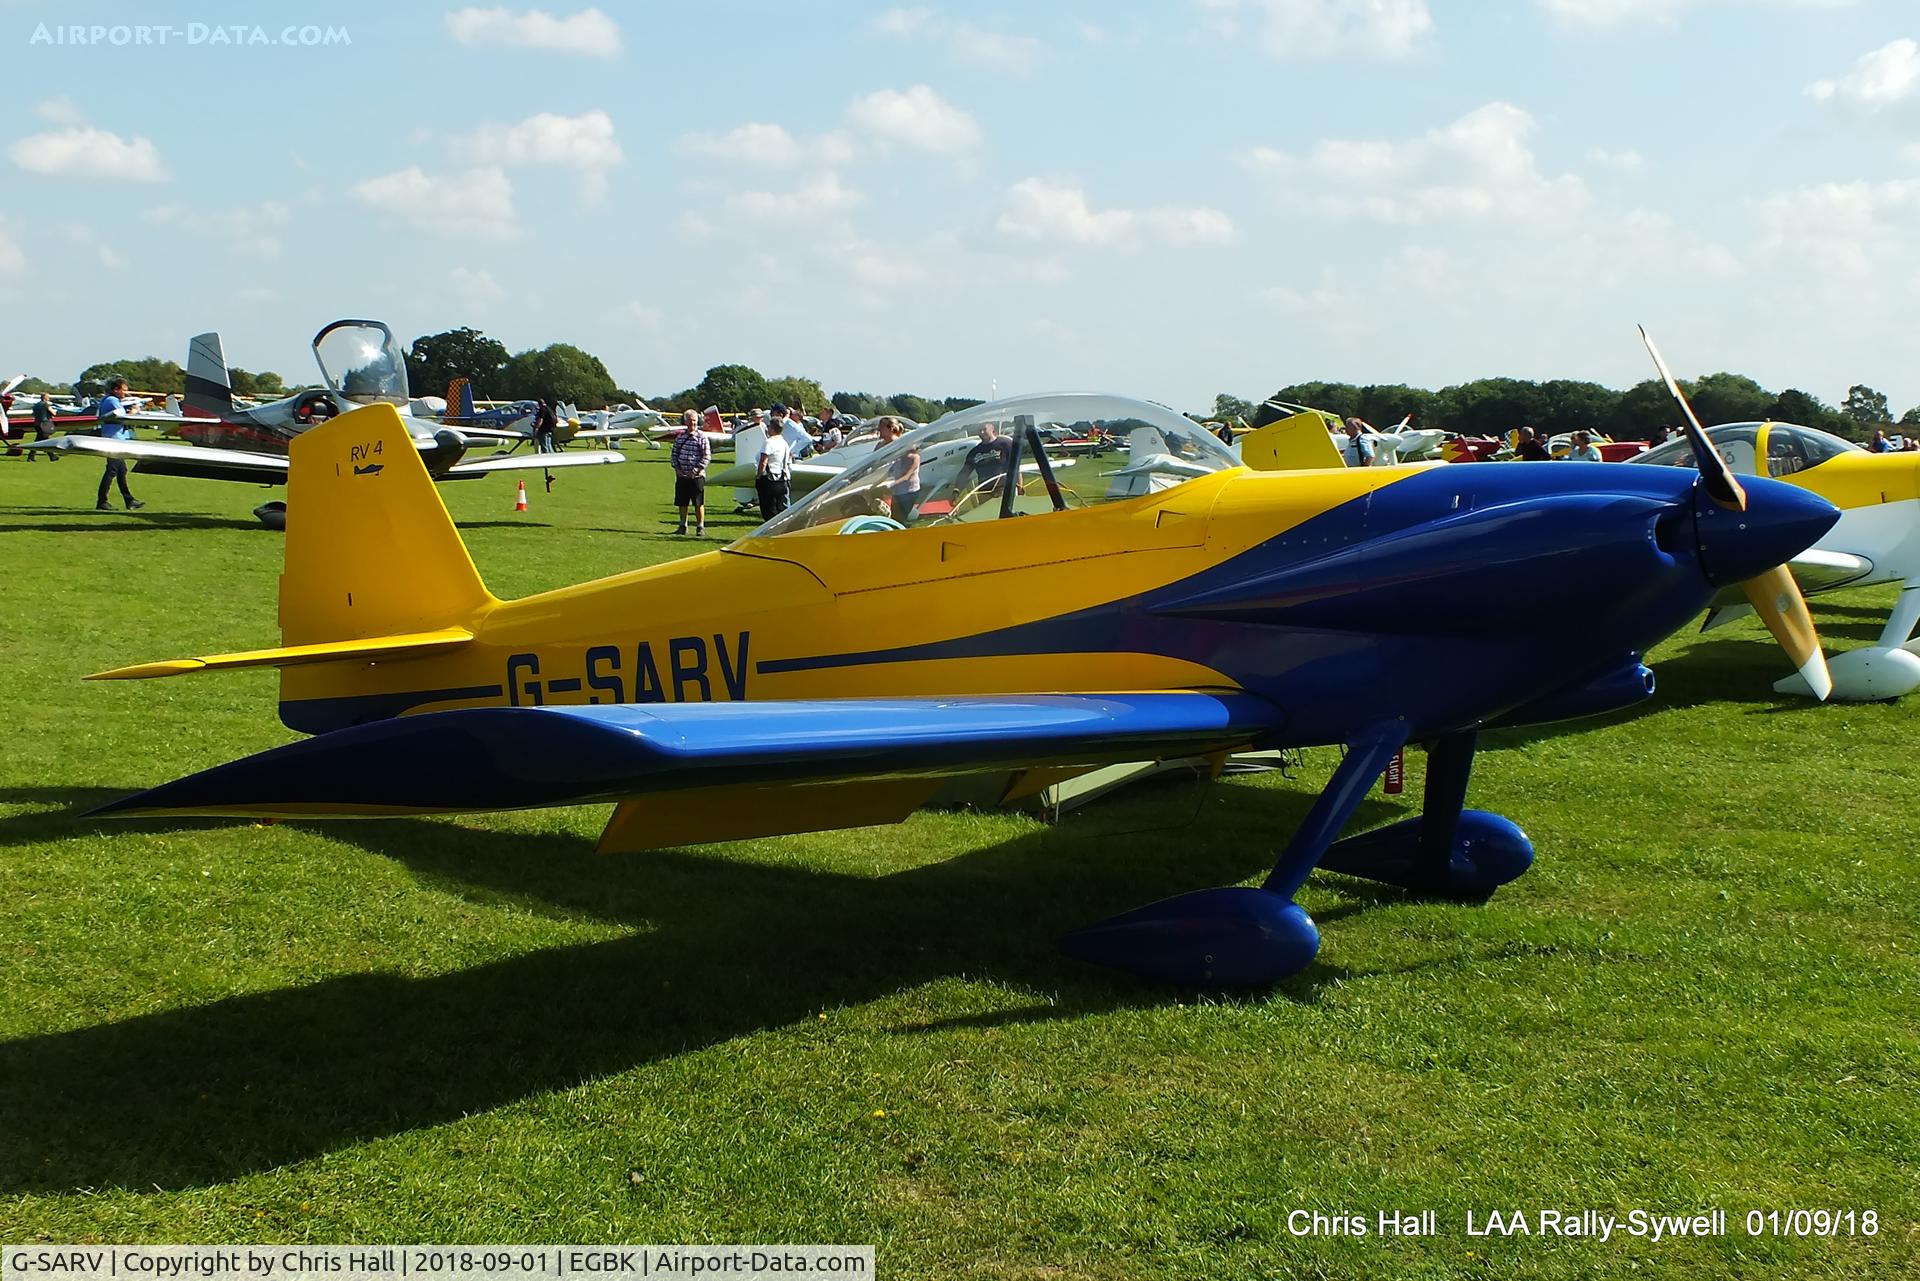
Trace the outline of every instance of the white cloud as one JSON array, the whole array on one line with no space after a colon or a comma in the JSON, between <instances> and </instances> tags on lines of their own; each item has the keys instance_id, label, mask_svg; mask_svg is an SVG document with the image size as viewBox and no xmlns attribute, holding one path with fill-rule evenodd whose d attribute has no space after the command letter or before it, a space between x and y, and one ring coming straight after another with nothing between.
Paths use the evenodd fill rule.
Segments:
<instances>
[{"instance_id":1,"label":"white cloud","mask_svg":"<svg viewBox=\"0 0 1920 1281\"><path fill-rule=\"evenodd\" d=\"M1037 38L983 29L963 20L949 19L928 8L894 8L883 13L872 23L875 32L897 38L931 41L943 45L962 61L1018 75L1031 74L1045 58L1046 48Z\"/></svg>"},{"instance_id":2,"label":"white cloud","mask_svg":"<svg viewBox=\"0 0 1920 1281\"><path fill-rule=\"evenodd\" d=\"M280 257L283 247L279 232L292 216L289 207L281 202L268 201L248 206L233 206L207 211L194 209L178 204L166 204L148 210L140 216L150 224L174 227L194 234L214 237L228 252L268 260Z\"/></svg>"},{"instance_id":3,"label":"white cloud","mask_svg":"<svg viewBox=\"0 0 1920 1281\"><path fill-rule=\"evenodd\" d=\"M812 166L836 167L851 162L854 146L846 134L836 131L805 139L799 138L777 123L751 122L738 126L722 135L690 134L680 139L678 146L683 151L732 163L771 169L788 169Z\"/></svg>"},{"instance_id":4,"label":"white cloud","mask_svg":"<svg viewBox=\"0 0 1920 1281\"><path fill-rule=\"evenodd\" d=\"M1081 188L1040 178L1029 178L1012 185L994 226L1004 237L1036 243L1057 243L1087 249L1134 250L1145 236L1173 246L1226 243L1232 239L1233 227L1228 215L1207 207L1161 207L1140 211L1119 208L1094 210Z\"/></svg>"},{"instance_id":5,"label":"white cloud","mask_svg":"<svg viewBox=\"0 0 1920 1281\"><path fill-rule=\"evenodd\" d=\"M614 319L648 334L658 334L664 330L666 321L665 316L658 308L638 300L630 300L614 310Z\"/></svg>"},{"instance_id":6,"label":"white cloud","mask_svg":"<svg viewBox=\"0 0 1920 1281\"><path fill-rule=\"evenodd\" d=\"M611 118L603 110L591 110L574 117L542 112L511 126L487 125L459 143L460 153L472 164L483 167L515 167L549 165L570 168L579 173L583 196L594 201L605 195L609 170L621 164L624 158Z\"/></svg>"},{"instance_id":7,"label":"white cloud","mask_svg":"<svg viewBox=\"0 0 1920 1281\"><path fill-rule=\"evenodd\" d=\"M69 241L92 251L96 264L104 269L113 270L124 269L128 264L128 259L105 242L94 228L86 224L72 223L61 228L62 233Z\"/></svg>"},{"instance_id":8,"label":"white cloud","mask_svg":"<svg viewBox=\"0 0 1920 1281\"><path fill-rule=\"evenodd\" d=\"M1629 175L1637 175L1645 172L1647 165L1645 158L1638 152L1632 149L1612 150L1601 148L1593 148L1586 153L1586 158L1597 165Z\"/></svg>"},{"instance_id":9,"label":"white cloud","mask_svg":"<svg viewBox=\"0 0 1920 1281\"><path fill-rule=\"evenodd\" d=\"M449 274L449 283L454 296L461 304L479 309L503 301L507 293L486 270L475 270L460 266L452 269Z\"/></svg>"},{"instance_id":10,"label":"white cloud","mask_svg":"<svg viewBox=\"0 0 1920 1281\"><path fill-rule=\"evenodd\" d=\"M1806 88L1806 94L1819 102L1840 101L1869 110L1880 109L1910 96L1920 84L1920 44L1910 38L1899 38L1860 57L1849 71L1838 78L1815 81Z\"/></svg>"},{"instance_id":11,"label":"white cloud","mask_svg":"<svg viewBox=\"0 0 1920 1281\"><path fill-rule=\"evenodd\" d=\"M129 141L113 133L82 125L25 137L13 145L9 152L15 164L30 172L54 176L115 178L126 181L159 182L169 177L155 145L146 137L135 137Z\"/></svg>"},{"instance_id":12,"label":"white cloud","mask_svg":"<svg viewBox=\"0 0 1920 1281\"><path fill-rule=\"evenodd\" d=\"M415 165L402 170L363 181L351 188L351 197L366 206L402 220L419 228L450 236L502 240L519 235L512 204L512 182L501 168L480 167L453 174L428 175Z\"/></svg>"},{"instance_id":13,"label":"white cloud","mask_svg":"<svg viewBox=\"0 0 1920 1281\"><path fill-rule=\"evenodd\" d=\"M559 18L537 8L516 14L504 7L472 8L449 11L444 18L446 28L455 40L462 43L490 43L535 48L599 57L614 57L623 50L617 23L595 7Z\"/></svg>"},{"instance_id":14,"label":"white cloud","mask_svg":"<svg viewBox=\"0 0 1920 1281\"><path fill-rule=\"evenodd\" d=\"M874 29L883 34L900 37L917 37L931 34L936 20L932 10L924 7L910 9L904 8L891 9L881 14L874 22Z\"/></svg>"},{"instance_id":15,"label":"white cloud","mask_svg":"<svg viewBox=\"0 0 1920 1281\"><path fill-rule=\"evenodd\" d=\"M1417 225L1439 220L1558 223L1586 206L1589 196L1584 183L1571 173L1550 177L1542 173L1526 141L1535 128L1531 114L1510 104L1495 101L1417 139L1402 142L1323 140L1301 159L1271 148L1253 148L1243 159L1249 168L1294 180L1285 198L1330 217L1359 217L1392 224Z\"/></svg>"},{"instance_id":16,"label":"white cloud","mask_svg":"<svg viewBox=\"0 0 1920 1281\"><path fill-rule=\"evenodd\" d=\"M10 230L4 220L0 220L0 275L18 275L26 270L27 260L24 252L12 236Z\"/></svg>"},{"instance_id":17,"label":"white cloud","mask_svg":"<svg viewBox=\"0 0 1920 1281\"><path fill-rule=\"evenodd\" d=\"M1688 9L1697 7L1708 0L1536 0L1540 7L1569 25L1599 28L1618 26L1633 22L1670 22ZM1729 6L1765 4L1774 7L1841 7L1852 4L1855 0L1716 0L1721 4Z\"/></svg>"},{"instance_id":18,"label":"white cloud","mask_svg":"<svg viewBox=\"0 0 1920 1281\"><path fill-rule=\"evenodd\" d=\"M1612 26L1632 20L1667 20L1692 0L1539 0L1540 6L1556 17L1571 24L1596 27Z\"/></svg>"},{"instance_id":19,"label":"white cloud","mask_svg":"<svg viewBox=\"0 0 1920 1281\"><path fill-rule=\"evenodd\" d=\"M836 173L826 173L791 192L748 191L731 194L725 200L726 209L736 216L750 221L770 223L813 222L847 210L865 200L863 194L845 186Z\"/></svg>"},{"instance_id":20,"label":"white cloud","mask_svg":"<svg viewBox=\"0 0 1920 1281\"><path fill-rule=\"evenodd\" d=\"M1089 206L1084 190L1032 177L1015 184L1008 192L1006 204L996 222L997 231L1017 239L1037 241L1057 241L1088 248L1125 248L1133 242L1135 216L1130 210L1116 209L1096 212Z\"/></svg>"},{"instance_id":21,"label":"white cloud","mask_svg":"<svg viewBox=\"0 0 1920 1281\"><path fill-rule=\"evenodd\" d=\"M74 126L84 123L84 115L73 101L65 95L59 95L42 101L35 106L34 113L37 117L55 125Z\"/></svg>"},{"instance_id":22,"label":"white cloud","mask_svg":"<svg viewBox=\"0 0 1920 1281\"><path fill-rule=\"evenodd\" d=\"M1258 29L1260 43L1271 56L1291 60L1307 57L1355 56L1399 59L1417 52L1429 42L1436 28L1426 0L1200 0L1199 6L1206 14L1203 25L1218 38L1239 38L1242 14Z\"/></svg>"},{"instance_id":23,"label":"white cloud","mask_svg":"<svg viewBox=\"0 0 1920 1281\"><path fill-rule=\"evenodd\" d=\"M1208 207L1163 207L1147 210L1143 216L1146 225L1153 234L1170 245L1179 246L1226 244L1233 239L1234 229L1231 219L1222 211Z\"/></svg>"},{"instance_id":24,"label":"white cloud","mask_svg":"<svg viewBox=\"0 0 1920 1281\"><path fill-rule=\"evenodd\" d=\"M881 140L935 153L954 153L972 149L983 141L980 128L974 116L946 101L927 85L919 84L905 90L880 90L853 101L846 110L847 121L855 128Z\"/></svg>"},{"instance_id":25,"label":"white cloud","mask_svg":"<svg viewBox=\"0 0 1920 1281\"><path fill-rule=\"evenodd\" d=\"M865 289L885 291L926 285L933 277L933 270L925 259L909 250L863 241L856 241L841 247L839 251L842 263L853 283Z\"/></svg>"},{"instance_id":26,"label":"white cloud","mask_svg":"<svg viewBox=\"0 0 1920 1281\"><path fill-rule=\"evenodd\" d=\"M1822 183L1792 189L1755 201L1760 251L1815 268L1823 276L1859 279L1884 276L1899 258L1911 258L1916 228L1920 228L1920 178L1875 182Z\"/></svg>"}]
</instances>

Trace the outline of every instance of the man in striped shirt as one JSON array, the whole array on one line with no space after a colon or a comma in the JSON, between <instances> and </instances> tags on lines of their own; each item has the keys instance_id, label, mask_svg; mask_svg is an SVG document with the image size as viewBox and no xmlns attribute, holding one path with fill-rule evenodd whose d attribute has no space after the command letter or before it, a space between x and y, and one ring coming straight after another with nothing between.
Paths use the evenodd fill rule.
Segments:
<instances>
[{"instance_id":1,"label":"man in striped shirt","mask_svg":"<svg viewBox=\"0 0 1920 1281\"><path fill-rule=\"evenodd\" d=\"M675 500L679 513L678 535L686 535L688 507L692 505L696 510L697 535L705 536L704 497L706 474L712 455L711 441L702 430L698 414L689 408L682 415L682 429L672 449L671 463L675 473Z\"/></svg>"}]
</instances>

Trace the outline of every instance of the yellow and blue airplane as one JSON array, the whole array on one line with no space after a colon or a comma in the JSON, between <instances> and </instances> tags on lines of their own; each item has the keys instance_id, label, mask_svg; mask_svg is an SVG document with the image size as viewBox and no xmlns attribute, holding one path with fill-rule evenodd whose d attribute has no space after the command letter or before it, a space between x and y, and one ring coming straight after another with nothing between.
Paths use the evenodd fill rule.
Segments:
<instances>
[{"instance_id":1,"label":"yellow and blue airplane","mask_svg":"<svg viewBox=\"0 0 1920 1281\"><path fill-rule=\"evenodd\" d=\"M959 412L876 451L779 517L725 549L519 600L497 600L484 586L394 409L376 404L294 438L278 647L128 667L102 676L131 679L261 665L279 668L282 721L313 736L106 805L116 815L385 816L615 802L598 848L611 852L899 821L953 776L1012 771L1012 795L1109 763L1298 745L1343 745L1344 759L1260 887L1201 889L1066 935L1068 954L1181 984L1263 985L1308 965L1320 935L1293 895L1317 866L1448 898L1479 901L1532 864L1532 844L1509 819L1463 807L1479 731L1604 713L1649 697L1654 682L1640 655L1699 613L1720 586L1758 579L1766 615L1808 645L1804 606L1779 567L1835 521L1825 500L1765 477L1741 485L1727 472L1567 463L1254 472L1191 420L1148 402L1077 392L1002 401ZM1111 483L1090 464L1056 475L1039 427L1092 422L1173 469L1148 491ZM1411 742L1430 751L1423 815L1342 841L1336 838L1377 776ZM1463 673L1444 683L1394 680L1411 665Z\"/></svg>"}]
</instances>

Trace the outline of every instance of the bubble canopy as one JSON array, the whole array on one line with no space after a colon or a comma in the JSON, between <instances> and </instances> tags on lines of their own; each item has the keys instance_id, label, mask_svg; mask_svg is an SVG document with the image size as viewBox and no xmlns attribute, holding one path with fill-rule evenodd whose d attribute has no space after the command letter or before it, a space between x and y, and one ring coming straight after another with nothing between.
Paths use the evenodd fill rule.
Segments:
<instances>
[{"instance_id":1,"label":"bubble canopy","mask_svg":"<svg viewBox=\"0 0 1920 1281\"><path fill-rule=\"evenodd\" d=\"M382 402L404 407L410 402L404 347L385 323L368 320L339 320L327 326L316 335L312 345L318 365L329 387L347 400L361 406Z\"/></svg>"},{"instance_id":2,"label":"bubble canopy","mask_svg":"<svg viewBox=\"0 0 1920 1281\"><path fill-rule=\"evenodd\" d=\"M1062 511L1138 497L1240 465L1233 453L1201 425L1162 405L1103 393L1067 392L1014 397L961 410L883 444L748 537L769 537L804 531L862 533Z\"/></svg>"}]
</instances>

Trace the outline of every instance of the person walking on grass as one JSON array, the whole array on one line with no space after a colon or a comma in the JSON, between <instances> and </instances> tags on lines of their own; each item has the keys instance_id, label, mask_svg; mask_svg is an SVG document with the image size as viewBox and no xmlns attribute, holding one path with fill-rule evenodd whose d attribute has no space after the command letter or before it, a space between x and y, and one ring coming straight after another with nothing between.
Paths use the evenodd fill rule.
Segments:
<instances>
[{"instance_id":1,"label":"person walking on grass","mask_svg":"<svg viewBox=\"0 0 1920 1281\"><path fill-rule=\"evenodd\" d=\"M679 516L677 534L684 535L688 532L688 507L692 505L696 514L696 536L705 536L704 499L706 475L712 456L712 440L701 430L700 417L694 410L688 409L682 415L683 428L673 445L671 462L675 475L675 501Z\"/></svg>"},{"instance_id":2,"label":"person walking on grass","mask_svg":"<svg viewBox=\"0 0 1920 1281\"><path fill-rule=\"evenodd\" d=\"M50 397L43 392L31 411L34 430L34 439L36 443L53 437L52 423L53 415ZM61 456L59 451L47 451L51 461L59 461ZM41 451L35 450L28 453L28 461L37 461Z\"/></svg>"},{"instance_id":3,"label":"person walking on grass","mask_svg":"<svg viewBox=\"0 0 1920 1281\"><path fill-rule=\"evenodd\" d=\"M107 394L101 398L96 410L99 435L108 439L133 440L133 430L128 420L130 412L125 402L128 385L124 378L115 378L109 385ZM145 506L144 501L134 498L127 482L128 469L124 458L109 457L106 462L98 490L96 510L110 511L109 495L111 487L116 481L127 510L137 510Z\"/></svg>"}]
</instances>

